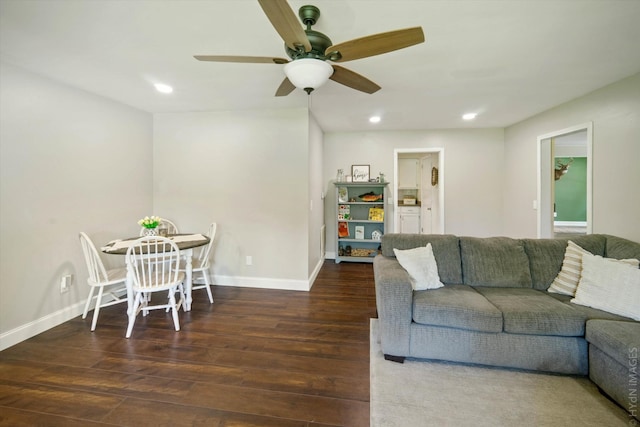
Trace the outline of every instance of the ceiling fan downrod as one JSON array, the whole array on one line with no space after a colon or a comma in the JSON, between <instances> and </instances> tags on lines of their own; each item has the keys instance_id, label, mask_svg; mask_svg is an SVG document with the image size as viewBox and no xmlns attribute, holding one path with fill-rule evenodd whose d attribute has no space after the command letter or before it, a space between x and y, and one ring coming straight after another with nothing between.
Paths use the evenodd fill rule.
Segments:
<instances>
[{"instance_id":1,"label":"ceiling fan downrod","mask_svg":"<svg viewBox=\"0 0 640 427\"><path fill-rule=\"evenodd\" d=\"M292 49L285 45L285 48L288 56L293 60L305 58L311 58L325 61L325 60L329 59L325 54L326 49L333 44L329 37L322 33L311 29L311 26L317 22L320 16L320 10L316 6L310 5L304 5L299 10L298 14L302 22L306 27L305 33L311 45L311 50L306 53L303 47L296 49Z\"/></svg>"}]
</instances>

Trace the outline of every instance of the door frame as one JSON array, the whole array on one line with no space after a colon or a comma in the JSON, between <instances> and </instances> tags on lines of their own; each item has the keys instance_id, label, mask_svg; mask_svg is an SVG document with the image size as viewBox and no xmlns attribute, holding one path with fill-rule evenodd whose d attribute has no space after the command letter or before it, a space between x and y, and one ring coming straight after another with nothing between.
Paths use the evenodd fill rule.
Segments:
<instances>
[{"instance_id":1,"label":"door frame","mask_svg":"<svg viewBox=\"0 0 640 427\"><path fill-rule=\"evenodd\" d=\"M393 199L392 203L393 207L394 219L393 229L395 233L399 233L399 224L398 195L398 162L399 154L438 154L438 188L439 208L438 212L439 218L439 234L445 234L445 159L445 151L443 147L437 147L433 148L414 148L394 149L394 166L393 189Z\"/></svg>"},{"instance_id":2,"label":"door frame","mask_svg":"<svg viewBox=\"0 0 640 427\"><path fill-rule=\"evenodd\" d=\"M586 208L587 226L586 233L590 235L593 231L593 202L592 204L593 190L592 186L593 180L593 122L588 122L548 133L537 137L537 198L536 202L537 216L537 238L552 237L547 235L545 224L549 224L553 222L553 209L546 209L545 207L553 206L553 186L554 182L553 175L553 169L556 163L550 159L546 159L545 153L552 156L554 151L553 146L546 147L545 140L552 140L557 137L576 132L586 130L587 148L587 183ZM549 211L546 214L543 210Z\"/></svg>"}]
</instances>

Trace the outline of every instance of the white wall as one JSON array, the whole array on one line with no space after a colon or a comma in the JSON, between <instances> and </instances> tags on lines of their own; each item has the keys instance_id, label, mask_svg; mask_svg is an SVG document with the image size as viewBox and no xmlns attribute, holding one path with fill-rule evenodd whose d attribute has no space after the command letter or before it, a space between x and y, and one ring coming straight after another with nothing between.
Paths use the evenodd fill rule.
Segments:
<instances>
[{"instance_id":1,"label":"white wall","mask_svg":"<svg viewBox=\"0 0 640 427\"><path fill-rule=\"evenodd\" d=\"M502 235L503 141L503 129L452 129L445 130L332 133L326 133L324 141L324 169L326 198L325 203L325 216L327 223L327 252L335 252L335 188L333 184L338 168L344 169L346 174L350 174L352 164L369 164L372 178L378 176L382 171L389 182L393 180L394 149L425 148L444 148L445 168L444 174L445 190L445 232L451 234L474 236ZM389 230L393 230L393 210L388 210ZM392 196L393 181L389 183L388 192Z\"/></svg>"},{"instance_id":2,"label":"white wall","mask_svg":"<svg viewBox=\"0 0 640 427\"><path fill-rule=\"evenodd\" d=\"M309 186L309 221L308 274L315 279L324 260L324 253L321 253L321 242L323 239L324 214L323 173L323 132L319 125L313 116L309 112L309 153L308 164Z\"/></svg>"},{"instance_id":3,"label":"white wall","mask_svg":"<svg viewBox=\"0 0 640 427\"><path fill-rule=\"evenodd\" d=\"M536 165L538 136L591 121L593 125L593 232L613 234L640 242L640 198L637 193L640 182L640 83L640 73L578 98L505 129L505 163L506 167L504 204L505 234L516 237L536 237L536 212L532 207L532 202L537 196L537 176Z\"/></svg>"},{"instance_id":4,"label":"white wall","mask_svg":"<svg viewBox=\"0 0 640 427\"><path fill-rule=\"evenodd\" d=\"M308 289L309 266L309 115L305 109L160 114L154 115L154 214L174 220L182 232L204 232L210 222L215 221L219 224L213 255L213 275L215 284L227 285ZM252 256L253 265L246 265L246 256Z\"/></svg>"},{"instance_id":5,"label":"white wall","mask_svg":"<svg viewBox=\"0 0 640 427\"><path fill-rule=\"evenodd\" d=\"M114 238L129 236L138 232L137 220L152 208L152 118L149 114L55 82L7 64L2 63L0 69L0 350L80 314L88 294L87 273L78 237L80 231L86 232L98 246ZM74 280L70 293L60 294L60 278L66 274L73 274ZM110 265L124 262L120 257L104 255L105 262Z\"/></svg>"}]
</instances>

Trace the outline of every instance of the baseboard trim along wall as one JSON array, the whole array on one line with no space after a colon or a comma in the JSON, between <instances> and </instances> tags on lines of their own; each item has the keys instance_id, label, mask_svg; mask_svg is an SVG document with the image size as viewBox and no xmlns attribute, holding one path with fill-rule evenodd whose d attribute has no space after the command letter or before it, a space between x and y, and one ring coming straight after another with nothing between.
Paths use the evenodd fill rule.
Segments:
<instances>
[{"instance_id":1,"label":"baseboard trim along wall","mask_svg":"<svg viewBox=\"0 0 640 427\"><path fill-rule=\"evenodd\" d=\"M584 221L554 221L554 225L556 226L567 227L586 227L588 222Z\"/></svg>"},{"instance_id":2,"label":"baseboard trim along wall","mask_svg":"<svg viewBox=\"0 0 640 427\"><path fill-rule=\"evenodd\" d=\"M279 279L260 277L231 276L219 275L213 275L211 283L215 285L222 286L249 287L268 289L290 290L301 291L309 291L318 275L322 266L324 260L320 259L309 278L306 280Z\"/></svg>"},{"instance_id":3,"label":"baseboard trim along wall","mask_svg":"<svg viewBox=\"0 0 640 427\"><path fill-rule=\"evenodd\" d=\"M19 343L36 335L61 324L78 316L83 313L85 301L82 301L70 306L13 329L0 335L0 351Z\"/></svg>"},{"instance_id":4,"label":"baseboard trim along wall","mask_svg":"<svg viewBox=\"0 0 640 427\"><path fill-rule=\"evenodd\" d=\"M234 276L225 276L215 275L213 278L212 283L218 286L247 287L256 288L285 290L306 291L310 291L309 281L302 280L280 279Z\"/></svg>"}]
</instances>

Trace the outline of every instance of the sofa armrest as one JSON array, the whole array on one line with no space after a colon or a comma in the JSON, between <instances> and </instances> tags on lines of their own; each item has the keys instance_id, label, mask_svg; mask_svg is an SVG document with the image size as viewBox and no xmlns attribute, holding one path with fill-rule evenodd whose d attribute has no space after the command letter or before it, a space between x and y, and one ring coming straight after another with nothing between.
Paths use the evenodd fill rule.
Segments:
<instances>
[{"instance_id":1,"label":"sofa armrest","mask_svg":"<svg viewBox=\"0 0 640 427\"><path fill-rule=\"evenodd\" d=\"M374 275L376 294L376 300L380 330L381 347L384 354L396 356L409 356L410 332L410 325L412 321L412 314L413 292L409 276L405 269L401 266L395 258L377 255L374 260Z\"/></svg>"}]
</instances>

